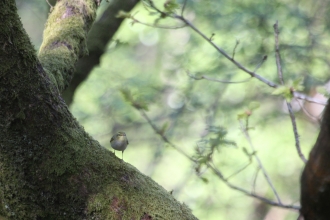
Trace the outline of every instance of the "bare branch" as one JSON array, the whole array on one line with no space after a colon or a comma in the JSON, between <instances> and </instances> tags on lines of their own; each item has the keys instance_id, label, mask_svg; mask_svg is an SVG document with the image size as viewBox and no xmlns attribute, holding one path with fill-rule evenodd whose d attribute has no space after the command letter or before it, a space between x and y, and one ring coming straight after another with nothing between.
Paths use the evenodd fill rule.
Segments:
<instances>
[{"instance_id":1,"label":"bare branch","mask_svg":"<svg viewBox=\"0 0 330 220\"><path fill-rule=\"evenodd\" d=\"M226 179L228 180L232 177L235 176L244 170L250 165L251 165L252 161L249 161L248 163L238 170L233 173L234 174L229 175Z\"/></svg>"},{"instance_id":2,"label":"bare branch","mask_svg":"<svg viewBox=\"0 0 330 220\"><path fill-rule=\"evenodd\" d=\"M180 153L193 162L197 162L196 160L191 157L186 153L178 147L169 141L168 139L163 133L160 129L158 129L156 125L154 125L150 118L147 115L142 109L138 109L140 112L143 118L145 118L149 124L157 134L161 137L164 142L168 144L173 148L175 149Z\"/></svg>"},{"instance_id":3,"label":"bare branch","mask_svg":"<svg viewBox=\"0 0 330 220\"><path fill-rule=\"evenodd\" d=\"M267 59L268 56L266 55L264 55L262 59L259 64L258 64L253 72L255 73Z\"/></svg>"},{"instance_id":4,"label":"bare branch","mask_svg":"<svg viewBox=\"0 0 330 220\"><path fill-rule=\"evenodd\" d=\"M228 179L224 178L224 177L221 172L212 165L211 162L206 162L205 165L229 187L232 189L242 192L247 195L254 198L258 199L270 205L289 209L299 210L300 208L301 207L290 205L286 205L281 203L275 202L254 193L252 193L229 182ZM150 119L143 110L139 109L138 109L143 117L145 118L151 127L162 139L165 143L167 143L188 159L196 164L198 162L193 158L191 157L174 144L168 140L168 138L164 135L162 131L155 126Z\"/></svg>"},{"instance_id":5,"label":"bare branch","mask_svg":"<svg viewBox=\"0 0 330 220\"><path fill-rule=\"evenodd\" d=\"M132 19L132 24L138 23L143 25L155 28L166 29L178 29L182 28L187 26L185 24L181 26L166 26L151 24L140 21L137 19L133 17L130 17L131 21Z\"/></svg>"},{"instance_id":6,"label":"bare branch","mask_svg":"<svg viewBox=\"0 0 330 220\"><path fill-rule=\"evenodd\" d=\"M248 191L244 189L234 185L226 180L223 176L222 173L208 162L207 164L206 162L207 167L215 173L217 177L219 177L226 185L232 189L239 191L247 195L248 196L258 199L264 202L265 203L270 205L288 209L299 210L300 208L299 206L289 205L287 205L272 201L264 197L258 195L254 193Z\"/></svg>"},{"instance_id":7,"label":"bare branch","mask_svg":"<svg viewBox=\"0 0 330 220\"><path fill-rule=\"evenodd\" d=\"M241 64L236 61L226 53L223 49L219 47L198 29L189 21L184 18L184 17L176 15L173 17L182 21L188 26L192 29L202 37L214 47L215 49L229 60L237 67L247 73L252 77L254 77L271 87L276 88L277 88L277 85L276 84L257 74L252 71L249 70Z\"/></svg>"},{"instance_id":8,"label":"bare branch","mask_svg":"<svg viewBox=\"0 0 330 220\"><path fill-rule=\"evenodd\" d=\"M301 104L299 100L296 98L295 100L303 111L308 117L314 121L318 122L319 123L321 122L319 118L312 115L303 105L304 104Z\"/></svg>"},{"instance_id":9,"label":"bare branch","mask_svg":"<svg viewBox=\"0 0 330 220\"><path fill-rule=\"evenodd\" d=\"M184 1L181 12L181 16L183 17L183 15L187 2L187 0L184 0Z\"/></svg>"},{"instance_id":10,"label":"bare branch","mask_svg":"<svg viewBox=\"0 0 330 220\"><path fill-rule=\"evenodd\" d=\"M154 5L152 1L147 1L149 2L149 6L162 15L165 14L170 17L183 21L185 25L181 27L158 27L161 28L170 28L172 29L181 28L185 26L189 26L192 29L209 43L220 53L224 56L230 61L237 67L251 76L256 78L262 82L273 88L277 88L278 86L277 84L268 80L260 75L256 74L255 72L265 60L266 60L267 56L264 56L263 61L262 63L258 65L255 71L251 71L238 62L234 60L235 51L237 46L239 42L240 41L236 42L233 53L231 58L222 48L221 48L216 45L216 44L212 42L213 36L212 34L211 38L209 38L198 29L190 22L183 17L182 15L180 16L175 14L173 15L169 15L164 12L163 12ZM294 91L292 93L295 98L306 100L306 101L315 103L323 105L326 105L326 102L319 100L313 98L301 93ZM150 26L154 25L144 23L139 21L138 23Z\"/></svg>"},{"instance_id":11,"label":"bare branch","mask_svg":"<svg viewBox=\"0 0 330 220\"><path fill-rule=\"evenodd\" d=\"M236 51L238 44L239 46L240 41L238 40L236 40L236 43L233 50L232 58L234 61L234 58Z\"/></svg>"},{"instance_id":12,"label":"bare branch","mask_svg":"<svg viewBox=\"0 0 330 220\"><path fill-rule=\"evenodd\" d=\"M232 189L242 192L247 195L254 198L258 199L270 205L289 209L299 210L300 208L301 207L290 205L285 205L280 202L278 203L270 200L264 197L258 195L254 193L252 193L229 182L228 183L228 179L224 178L221 172L217 169L209 162L208 163L207 161L206 166L211 169L213 173L221 179L226 185ZM177 150L183 155L190 160L195 163L197 163L197 161L191 157L171 142L168 139L152 122L148 116L147 116L143 110L140 110L142 116L147 120L149 124L157 134L161 136L162 140L166 143L167 143L172 147Z\"/></svg>"},{"instance_id":13,"label":"bare branch","mask_svg":"<svg viewBox=\"0 0 330 220\"><path fill-rule=\"evenodd\" d=\"M300 144L298 131L297 128L296 121L292 108L291 103L286 100L286 102L290 117L292 123L293 131L295 138L295 143L298 154L304 163L308 162L307 161L301 150ZM277 20L275 24L274 24L275 44L275 53L277 68L278 75L281 83L283 86L284 84L282 69L280 61L280 57L279 42L278 38L279 34L278 26L278 22Z\"/></svg>"},{"instance_id":14,"label":"bare branch","mask_svg":"<svg viewBox=\"0 0 330 220\"><path fill-rule=\"evenodd\" d=\"M253 78L252 77L241 81L232 81L220 80L208 77L208 76L203 75L199 77L197 77L189 73L191 72L187 71L188 76L196 80L200 80L205 79L207 80L221 83L232 84L244 83L249 81Z\"/></svg>"},{"instance_id":15,"label":"bare branch","mask_svg":"<svg viewBox=\"0 0 330 220\"><path fill-rule=\"evenodd\" d=\"M322 101L322 100L315 99L304 94L294 91L292 92L294 93L292 93L295 98L303 100L314 103L318 104L323 105L325 106L327 103L326 101Z\"/></svg>"},{"instance_id":16,"label":"bare branch","mask_svg":"<svg viewBox=\"0 0 330 220\"><path fill-rule=\"evenodd\" d=\"M268 174L261 161L257 155L258 154L254 153L253 155L255 158L258 164L258 165L262 172L265 178L272 190L276 197L279 204L282 204L281 200ZM240 125L243 132L249 144L252 151L253 152L256 152L254 145L253 145L247 129L248 128L244 126L241 120L240 121Z\"/></svg>"},{"instance_id":17,"label":"bare branch","mask_svg":"<svg viewBox=\"0 0 330 220\"><path fill-rule=\"evenodd\" d=\"M279 42L278 38L279 34L278 25L278 21L276 21L276 22L273 27L274 27L275 41L275 51L276 63L279 77L280 81L281 84L284 85L284 83L282 69L280 61L281 60L279 50Z\"/></svg>"},{"instance_id":18,"label":"bare branch","mask_svg":"<svg viewBox=\"0 0 330 220\"><path fill-rule=\"evenodd\" d=\"M307 161L307 160L303 154L300 147L299 135L298 132L295 118L292 108L291 104L288 102L287 101L287 105L289 113L293 128L293 132L295 137L295 142L297 151L299 156L305 164Z\"/></svg>"},{"instance_id":19,"label":"bare branch","mask_svg":"<svg viewBox=\"0 0 330 220\"><path fill-rule=\"evenodd\" d=\"M49 6L51 11L52 11L53 7L49 2L48 0L46 0L46 1Z\"/></svg>"},{"instance_id":20,"label":"bare branch","mask_svg":"<svg viewBox=\"0 0 330 220\"><path fill-rule=\"evenodd\" d=\"M256 183L260 169L260 167L257 167L256 173L254 177L253 184L253 192L254 194L255 190Z\"/></svg>"}]
</instances>

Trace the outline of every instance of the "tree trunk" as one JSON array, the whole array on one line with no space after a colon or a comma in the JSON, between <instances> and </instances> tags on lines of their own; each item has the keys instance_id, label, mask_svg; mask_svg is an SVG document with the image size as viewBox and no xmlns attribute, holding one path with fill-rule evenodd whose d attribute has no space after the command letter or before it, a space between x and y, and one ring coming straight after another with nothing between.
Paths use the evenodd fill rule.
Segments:
<instances>
[{"instance_id":1,"label":"tree trunk","mask_svg":"<svg viewBox=\"0 0 330 220\"><path fill-rule=\"evenodd\" d=\"M324 114L319 135L315 144L311 152L310 153L309 158L302 175L301 180L301 213L305 220L330 220L330 106L328 101Z\"/></svg>"},{"instance_id":2,"label":"tree trunk","mask_svg":"<svg viewBox=\"0 0 330 220\"><path fill-rule=\"evenodd\" d=\"M12 219L196 219L187 206L176 201L171 194L149 178L127 163L123 162L89 136L70 113L67 106L61 97L60 92L69 85L74 70L74 66L80 56L86 54L86 36L95 17L97 1L88 0L84 1L60 0L50 14L44 34L44 40L38 59L28 37L23 29L18 17L14 0L1 0L0 5L0 163L0 214Z\"/></svg>"}]
</instances>

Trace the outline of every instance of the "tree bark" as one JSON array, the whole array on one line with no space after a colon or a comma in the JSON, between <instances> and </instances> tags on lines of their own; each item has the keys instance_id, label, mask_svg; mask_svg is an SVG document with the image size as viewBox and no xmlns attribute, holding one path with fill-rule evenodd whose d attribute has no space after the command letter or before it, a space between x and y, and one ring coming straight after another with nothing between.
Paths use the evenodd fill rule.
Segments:
<instances>
[{"instance_id":1,"label":"tree bark","mask_svg":"<svg viewBox=\"0 0 330 220\"><path fill-rule=\"evenodd\" d=\"M107 44L110 42L113 36L116 32L124 19L116 17L119 11L131 11L134 6L140 1L138 0L112 0L106 10L102 14L99 20L94 23L88 35L87 44L89 55L79 59L76 65L76 70L69 86L63 91L62 96L67 104L68 105L72 104L74 93L77 88L88 76L91 73L92 69L100 63L100 58L103 54L106 49Z\"/></svg>"},{"instance_id":2,"label":"tree bark","mask_svg":"<svg viewBox=\"0 0 330 220\"><path fill-rule=\"evenodd\" d=\"M302 174L301 181L301 209L300 211L305 220L326 220L330 219L330 110L329 99L328 103L325 109L321 126L320 132L316 142L311 152L307 163Z\"/></svg>"},{"instance_id":3,"label":"tree bark","mask_svg":"<svg viewBox=\"0 0 330 220\"><path fill-rule=\"evenodd\" d=\"M176 201L172 195L148 177L143 175L135 168L119 159L89 136L70 113L60 93L70 82L74 70L74 66L80 56L86 54L86 38L95 16L97 1L64 0L58 1L51 13L45 28L44 39L38 58L19 20L14 0L1 0L0 5L0 116L0 214L12 219L196 219L187 206Z\"/></svg>"}]
</instances>

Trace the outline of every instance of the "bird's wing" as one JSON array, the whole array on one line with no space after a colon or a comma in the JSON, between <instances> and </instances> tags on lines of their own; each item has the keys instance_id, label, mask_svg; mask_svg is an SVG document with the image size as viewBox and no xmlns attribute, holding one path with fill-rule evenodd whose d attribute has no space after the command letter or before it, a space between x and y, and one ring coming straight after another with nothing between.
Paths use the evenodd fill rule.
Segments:
<instances>
[{"instance_id":1,"label":"bird's wing","mask_svg":"<svg viewBox=\"0 0 330 220\"><path fill-rule=\"evenodd\" d=\"M129 143L127 139L127 141L127 146Z\"/></svg>"}]
</instances>

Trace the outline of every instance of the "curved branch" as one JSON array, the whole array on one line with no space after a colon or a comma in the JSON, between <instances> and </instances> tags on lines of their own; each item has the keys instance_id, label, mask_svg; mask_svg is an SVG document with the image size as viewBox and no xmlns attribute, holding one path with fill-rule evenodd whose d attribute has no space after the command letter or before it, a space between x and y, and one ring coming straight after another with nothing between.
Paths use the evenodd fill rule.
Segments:
<instances>
[{"instance_id":1,"label":"curved branch","mask_svg":"<svg viewBox=\"0 0 330 220\"><path fill-rule=\"evenodd\" d=\"M238 62L231 57L221 48L216 45L210 38L205 35L198 29L189 21L183 17L182 16L174 15L174 18L176 18L182 21L188 26L192 29L202 37L215 48L215 49L229 60L237 67L247 73L252 77L254 77L271 87L276 88L278 87L278 85L257 74L253 71L248 70L248 69Z\"/></svg>"},{"instance_id":2,"label":"curved branch","mask_svg":"<svg viewBox=\"0 0 330 220\"><path fill-rule=\"evenodd\" d=\"M100 17L100 19L94 23L88 35L87 44L89 55L79 59L76 65L76 70L73 77L71 82L68 88L63 91L62 95L68 105L72 104L74 93L76 89L88 76L94 67L99 65L100 61L100 57L103 55L107 45L117 31L121 24L124 19L116 17L116 16L120 10L125 11L130 11L140 0L113 0L107 8Z\"/></svg>"},{"instance_id":3,"label":"curved branch","mask_svg":"<svg viewBox=\"0 0 330 220\"><path fill-rule=\"evenodd\" d=\"M49 76L58 88L61 91L68 86L74 73L75 65L79 58L88 53L86 45L87 33L91 26L96 16L96 2L92 0L88 0L84 1L58 1L51 11L44 30L44 39L39 52L39 59L44 69Z\"/></svg>"}]
</instances>

